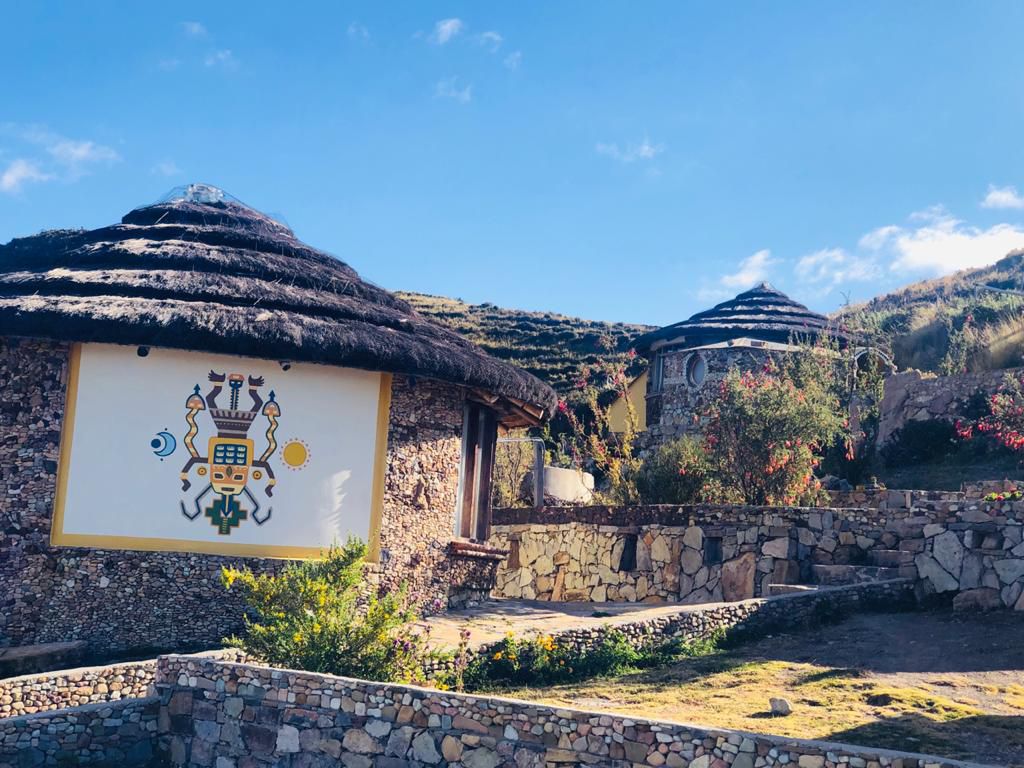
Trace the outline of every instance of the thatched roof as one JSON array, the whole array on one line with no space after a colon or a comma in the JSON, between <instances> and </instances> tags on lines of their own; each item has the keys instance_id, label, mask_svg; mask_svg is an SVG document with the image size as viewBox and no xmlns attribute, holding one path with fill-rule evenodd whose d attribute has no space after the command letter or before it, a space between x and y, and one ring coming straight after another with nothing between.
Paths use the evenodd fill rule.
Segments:
<instances>
[{"instance_id":1,"label":"thatched roof","mask_svg":"<svg viewBox=\"0 0 1024 768\"><path fill-rule=\"evenodd\" d=\"M518 368L488 356L462 337L429 321L388 291L366 282L347 264L299 241L288 227L205 185L192 185L181 195L130 211L119 224L92 230L54 230L0 245L0 335L179 348L279 360L303 361L428 377L467 386L500 409L507 422L542 419L553 412L557 399L553 389Z\"/></svg>"},{"instance_id":2,"label":"thatched roof","mask_svg":"<svg viewBox=\"0 0 1024 768\"><path fill-rule=\"evenodd\" d=\"M634 342L638 352L647 353L659 342L688 347L717 343L742 338L785 343L794 338L811 340L828 333L844 342L846 336L830 326L828 318L813 312L768 284L763 282L754 288L685 320L644 334Z\"/></svg>"}]
</instances>

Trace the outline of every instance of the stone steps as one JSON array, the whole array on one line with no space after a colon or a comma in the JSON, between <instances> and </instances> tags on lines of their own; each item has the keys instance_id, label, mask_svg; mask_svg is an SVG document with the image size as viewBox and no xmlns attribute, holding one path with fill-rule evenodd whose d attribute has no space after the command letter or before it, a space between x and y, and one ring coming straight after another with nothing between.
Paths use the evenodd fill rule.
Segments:
<instances>
[{"instance_id":1,"label":"stone steps","mask_svg":"<svg viewBox=\"0 0 1024 768\"><path fill-rule=\"evenodd\" d=\"M894 579L899 577L899 568L888 567L853 565L811 565L814 583L828 586L853 584Z\"/></svg>"},{"instance_id":2,"label":"stone steps","mask_svg":"<svg viewBox=\"0 0 1024 768\"><path fill-rule=\"evenodd\" d=\"M869 560L872 566L888 568L898 568L908 562L912 562L912 558L909 554L899 550L870 550L868 553Z\"/></svg>"},{"instance_id":3,"label":"stone steps","mask_svg":"<svg viewBox=\"0 0 1024 768\"><path fill-rule=\"evenodd\" d=\"M773 584L768 584L768 596L774 596L787 594L802 593L817 591L819 587L817 585L797 584Z\"/></svg>"}]
</instances>

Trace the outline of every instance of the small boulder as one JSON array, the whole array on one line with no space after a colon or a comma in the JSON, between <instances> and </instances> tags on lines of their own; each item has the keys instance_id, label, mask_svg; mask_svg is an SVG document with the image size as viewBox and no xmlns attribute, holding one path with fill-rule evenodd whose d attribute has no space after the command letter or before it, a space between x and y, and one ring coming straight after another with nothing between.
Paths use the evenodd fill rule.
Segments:
<instances>
[{"instance_id":1,"label":"small boulder","mask_svg":"<svg viewBox=\"0 0 1024 768\"><path fill-rule=\"evenodd\" d=\"M788 700L781 698L772 697L770 700L770 710L772 715L777 716L789 716L792 712L792 708Z\"/></svg>"}]
</instances>

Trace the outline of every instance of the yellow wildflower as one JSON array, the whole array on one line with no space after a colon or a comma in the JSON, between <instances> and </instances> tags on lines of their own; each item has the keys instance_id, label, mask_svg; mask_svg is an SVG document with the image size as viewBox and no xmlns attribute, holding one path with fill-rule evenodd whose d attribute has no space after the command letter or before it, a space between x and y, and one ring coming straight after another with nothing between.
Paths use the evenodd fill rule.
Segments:
<instances>
[{"instance_id":1,"label":"yellow wildflower","mask_svg":"<svg viewBox=\"0 0 1024 768\"><path fill-rule=\"evenodd\" d=\"M298 632L295 632L292 638L293 642L298 643L302 642L303 638L301 632L296 631Z\"/></svg>"},{"instance_id":2,"label":"yellow wildflower","mask_svg":"<svg viewBox=\"0 0 1024 768\"><path fill-rule=\"evenodd\" d=\"M500 660L503 658L503 654L500 650L494 654L493 659L496 660Z\"/></svg>"}]
</instances>

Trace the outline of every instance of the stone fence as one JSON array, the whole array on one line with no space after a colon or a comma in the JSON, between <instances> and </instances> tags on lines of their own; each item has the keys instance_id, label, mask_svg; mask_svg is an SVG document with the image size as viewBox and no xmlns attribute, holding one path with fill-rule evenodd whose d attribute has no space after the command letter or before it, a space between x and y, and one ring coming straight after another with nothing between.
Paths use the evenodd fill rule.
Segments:
<instances>
[{"instance_id":1,"label":"stone fence","mask_svg":"<svg viewBox=\"0 0 1024 768\"><path fill-rule=\"evenodd\" d=\"M1024 502L947 501L924 508L816 508L717 506L568 507L496 511L491 540L510 554L498 572L496 597L564 601L625 601L698 603L740 600L772 594L772 585L849 583L860 579L915 578L925 593L973 592L958 603L1024 607L1021 593L1024 586Z\"/></svg>"},{"instance_id":2,"label":"stone fence","mask_svg":"<svg viewBox=\"0 0 1024 768\"><path fill-rule=\"evenodd\" d=\"M980 372L949 376L930 376L915 370L890 375L884 382L883 398L880 405L879 427L876 444L883 447L907 422L937 419L954 421L967 415L971 402L979 395L986 396L997 391L1007 375L1020 373L1021 369Z\"/></svg>"},{"instance_id":3,"label":"stone fence","mask_svg":"<svg viewBox=\"0 0 1024 768\"><path fill-rule=\"evenodd\" d=\"M934 757L681 724L656 722L614 714L563 709L522 701L368 682L331 676L171 656L161 658L157 682L160 699L160 750L174 766L339 765L361 768L397 768L401 766L461 766L465 768L541 768L545 766L602 766L620 768L642 765L681 768L798 766L802 768L827 768L865 766L940 768L963 768L969 764Z\"/></svg>"},{"instance_id":4,"label":"stone fence","mask_svg":"<svg viewBox=\"0 0 1024 768\"><path fill-rule=\"evenodd\" d=\"M156 669L156 658L109 665L72 669L0 679L0 719L98 703L111 703L126 699L136 699L152 695ZM200 654L196 656L229 661L245 661L245 654L235 649L224 649Z\"/></svg>"},{"instance_id":5,"label":"stone fence","mask_svg":"<svg viewBox=\"0 0 1024 768\"><path fill-rule=\"evenodd\" d=\"M111 703L106 702L0 720L0 768L34 768L38 766L67 766L88 764L110 766L150 766L156 751L160 701L154 697L128 699Z\"/></svg>"}]
</instances>

